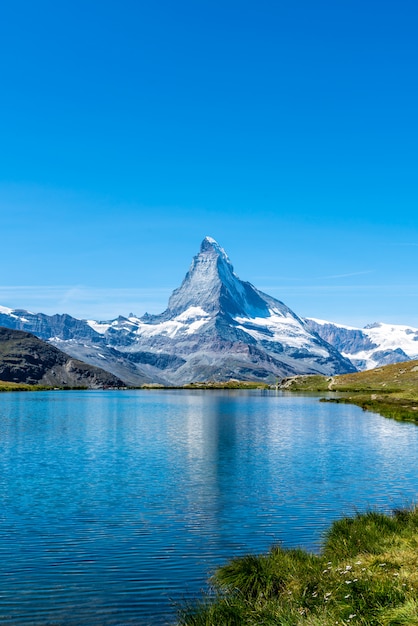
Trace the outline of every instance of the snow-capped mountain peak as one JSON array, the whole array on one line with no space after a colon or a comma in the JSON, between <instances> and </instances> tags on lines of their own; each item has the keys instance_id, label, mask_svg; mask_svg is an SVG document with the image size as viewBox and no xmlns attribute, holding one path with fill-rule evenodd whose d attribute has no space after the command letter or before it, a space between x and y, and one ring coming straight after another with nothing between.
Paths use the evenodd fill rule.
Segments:
<instances>
[{"instance_id":1,"label":"snow-capped mountain peak","mask_svg":"<svg viewBox=\"0 0 418 626\"><path fill-rule=\"evenodd\" d=\"M205 237L180 287L172 293L166 310L159 315L130 316L104 322L75 320L67 316L52 316L36 315L26 322L13 316L13 312L4 310L0 315L7 325L29 324L34 332L40 334L72 355L94 364L106 365L107 369L130 384L145 382L176 385L196 381L239 379L246 380L273 381L292 374L330 374L354 371L352 364L308 327L308 325L283 303L257 289L237 276L225 250L212 237Z\"/></svg>"},{"instance_id":2,"label":"snow-capped mountain peak","mask_svg":"<svg viewBox=\"0 0 418 626\"><path fill-rule=\"evenodd\" d=\"M219 244L215 239L209 236L206 236L201 243L200 252L201 253L209 252L211 254L216 254L227 262L232 268L232 265L226 252Z\"/></svg>"},{"instance_id":3,"label":"snow-capped mountain peak","mask_svg":"<svg viewBox=\"0 0 418 626\"><path fill-rule=\"evenodd\" d=\"M157 358L169 364L163 374L173 383L208 379L224 380L230 378L270 379L294 373L326 373L345 372L355 370L341 355L309 330L306 323L281 302L261 292L248 282L242 281L236 274L225 250L211 237L205 237L180 287L172 293L166 310L161 315L146 315L141 318L115 320L107 330L103 325L104 337L121 351L131 354L141 351L144 359Z\"/></svg>"},{"instance_id":4,"label":"snow-capped mountain peak","mask_svg":"<svg viewBox=\"0 0 418 626\"><path fill-rule=\"evenodd\" d=\"M201 245L199 253L194 257L188 272L180 287L174 291L169 300L167 312L171 315L178 315L192 307L200 307L209 313L223 312L232 315L240 315L264 317L269 314L266 304L252 285L239 279L224 249L212 237L205 237Z\"/></svg>"}]
</instances>

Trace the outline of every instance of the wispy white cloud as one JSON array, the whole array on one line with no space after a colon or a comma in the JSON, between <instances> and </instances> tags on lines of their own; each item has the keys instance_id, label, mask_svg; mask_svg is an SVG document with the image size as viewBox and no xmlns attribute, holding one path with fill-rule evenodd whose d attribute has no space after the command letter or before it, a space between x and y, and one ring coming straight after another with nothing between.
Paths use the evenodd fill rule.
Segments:
<instances>
[{"instance_id":1,"label":"wispy white cloud","mask_svg":"<svg viewBox=\"0 0 418 626\"><path fill-rule=\"evenodd\" d=\"M372 274L375 270L362 270L364 271L349 272L340 274L330 275L318 277L318 279L334 279L345 278L364 275Z\"/></svg>"}]
</instances>

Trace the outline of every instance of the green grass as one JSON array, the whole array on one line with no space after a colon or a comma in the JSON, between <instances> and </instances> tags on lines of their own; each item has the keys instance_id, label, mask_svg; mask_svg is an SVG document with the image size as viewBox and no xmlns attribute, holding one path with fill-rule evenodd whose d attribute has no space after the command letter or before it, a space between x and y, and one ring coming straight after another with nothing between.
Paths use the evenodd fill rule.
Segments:
<instances>
[{"instance_id":1,"label":"green grass","mask_svg":"<svg viewBox=\"0 0 418 626\"><path fill-rule=\"evenodd\" d=\"M214 592L196 603L179 609L178 622L179 626L274 626L322 626L358 624L373 626L418 625L418 509L396 511L391 517L374 511L335 522L327 532L321 555L314 555L301 550L286 550L276 546L266 555L249 555L235 559L217 571L211 580Z\"/></svg>"},{"instance_id":2,"label":"green grass","mask_svg":"<svg viewBox=\"0 0 418 626\"><path fill-rule=\"evenodd\" d=\"M31 385L23 383L16 383L4 381L0 381L0 392L21 391L49 391L58 389L63 390L86 390L89 388L85 386L72 386L53 387L42 385Z\"/></svg>"},{"instance_id":3,"label":"green grass","mask_svg":"<svg viewBox=\"0 0 418 626\"><path fill-rule=\"evenodd\" d=\"M348 395L342 398L329 398L320 400L326 402L345 403L354 404L367 411L372 411L381 414L382 416L402 421L409 421L418 423L418 399L406 399L398 396L386 397L377 400L373 400L367 395L359 393L358 395Z\"/></svg>"},{"instance_id":4,"label":"green grass","mask_svg":"<svg viewBox=\"0 0 418 626\"><path fill-rule=\"evenodd\" d=\"M366 410L374 411L391 418L418 422L418 360L394 364L362 372L331 377L317 376L300 376L288 379L282 383L282 388L290 391L307 392L336 392L336 398L325 398L324 401L355 404Z\"/></svg>"},{"instance_id":5,"label":"green grass","mask_svg":"<svg viewBox=\"0 0 418 626\"><path fill-rule=\"evenodd\" d=\"M38 390L41 388L36 385L31 385L20 383L16 383L10 382L0 381L0 392L11 391L33 391ZM47 389L44 386L43 389Z\"/></svg>"},{"instance_id":6,"label":"green grass","mask_svg":"<svg viewBox=\"0 0 418 626\"><path fill-rule=\"evenodd\" d=\"M165 389L169 390L176 389L201 389L205 390L242 389L270 389L269 385L260 382L242 381L230 380L232 381L220 382L199 382L193 383L180 387L167 387L160 385L144 385L140 387L130 387L130 389ZM34 391L54 389L58 388L38 385L30 385L22 383L17 383L2 381L0 381L0 391ZM60 387L60 389L87 389L87 387L82 386L80 387Z\"/></svg>"}]
</instances>

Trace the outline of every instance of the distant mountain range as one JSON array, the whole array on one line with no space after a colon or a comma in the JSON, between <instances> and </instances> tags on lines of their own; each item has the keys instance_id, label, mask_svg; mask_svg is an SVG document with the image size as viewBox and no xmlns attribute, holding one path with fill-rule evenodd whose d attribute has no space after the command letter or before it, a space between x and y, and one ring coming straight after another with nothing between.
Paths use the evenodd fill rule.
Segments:
<instances>
[{"instance_id":1,"label":"distant mountain range","mask_svg":"<svg viewBox=\"0 0 418 626\"><path fill-rule=\"evenodd\" d=\"M395 325L380 323L376 323L368 325L362 329L333 323L332 322L315 319L307 319L308 326L326 341L333 345L343 356L350 360L358 370L366 370L381 366L418 358L418 329L403 325Z\"/></svg>"},{"instance_id":2,"label":"distant mountain range","mask_svg":"<svg viewBox=\"0 0 418 626\"><path fill-rule=\"evenodd\" d=\"M124 383L113 375L101 369L72 358L58 349L29 333L8 328L0 327L0 380L15 383L23 383L31 385L42 385L54 387L86 387L92 389L121 387Z\"/></svg>"},{"instance_id":3,"label":"distant mountain range","mask_svg":"<svg viewBox=\"0 0 418 626\"><path fill-rule=\"evenodd\" d=\"M409 329L400 334L393 330L382 334L386 342L382 348L378 334L311 319L302 319L284 304L237 277L226 253L215 240L206 236L181 285L170 297L167 309L159 315L122 317L109 321L79 320L67 315L49 315L0 307L0 326L27 331L63 350L71 356L107 370L130 385L150 384L179 385L197 381L254 380L272 382L290 375L316 373L327 375L352 372L384 358L386 363L406 359L412 355L409 345L418 346L418 329ZM389 335L409 340L407 352L405 342L401 345L390 345Z\"/></svg>"}]
</instances>

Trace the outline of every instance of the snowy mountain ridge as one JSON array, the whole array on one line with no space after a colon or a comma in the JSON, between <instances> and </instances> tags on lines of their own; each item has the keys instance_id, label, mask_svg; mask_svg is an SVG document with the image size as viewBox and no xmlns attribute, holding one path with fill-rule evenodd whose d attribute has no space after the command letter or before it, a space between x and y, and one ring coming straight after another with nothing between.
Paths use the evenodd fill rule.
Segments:
<instances>
[{"instance_id":1,"label":"snowy mountain ridge","mask_svg":"<svg viewBox=\"0 0 418 626\"><path fill-rule=\"evenodd\" d=\"M350 326L313 318L306 319L309 326L326 341L330 343L355 365L358 370L372 369L379 366L418 358L418 329L411 326L382 323L374 323L361 328Z\"/></svg>"},{"instance_id":2,"label":"snowy mountain ridge","mask_svg":"<svg viewBox=\"0 0 418 626\"><path fill-rule=\"evenodd\" d=\"M49 316L16 311L3 307L0 311L0 325L29 331L57 346L71 355L93 364L104 367L130 384L157 383L169 385L179 385L194 381L239 379L272 382L289 375L304 373L320 373L328 375L353 371L352 364L310 329L309 325L283 303L260 291L249 283L239 279L224 249L212 237L205 237L180 287L173 291L166 310L159 315L120 317L112 321L78 320L67 315Z\"/></svg>"},{"instance_id":3,"label":"snowy mountain ridge","mask_svg":"<svg viewBox=\"0 0 418 626\"><path fill-rule=\"evenodd\" d=\"M408 359L418 355L418 330L408 326L377 324L361 329L315 319L302 319L282 302L262 292L248 282L239 279L224 249L212 237L205 237L180 286L173 291L166 310L158 315L119 317L111 321L79 320L66 314L50 316L0 306L0 326L27 331L51 343L76 358L107 369L130 385L149 383L180 385L194 381L241 379L269 382L296 374L338 374Z\"/></svg>"},{"instance_id":4,"label":"snowy mountain ridge","mask_svg":"<svg viewBox=\"0 0 418 626\"><path fill-rule=\"evenodd\" d=\"M90 328L104 337L110 346L115 347L127 358L141 351L149 355L165 354L178 357L184 361L159 372L171 384L203 379L222 380L230 378L272 380L294 373L330 373L353 370L351 364L309 329L307 324L283 303L263 293L250 284L239 279L224 249L213 238L205 237L199 252L194 258L181 286L174 291L169 300L167 309L159 315L145 315L141 318L119 318L109 323L88 322ZM157 374L147 356L148 363L141 362L141 366L151 377Z\"/></svg>"}]
</instances>

